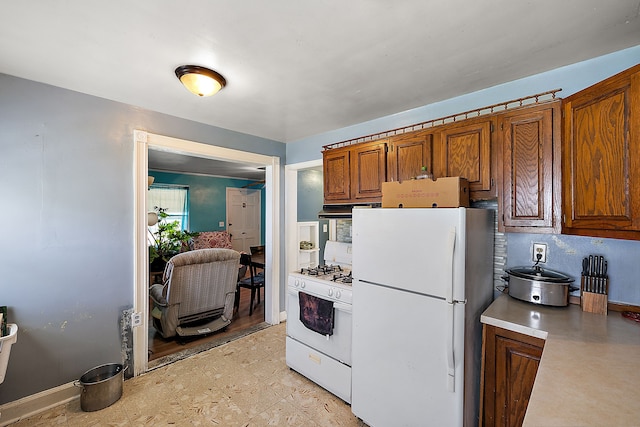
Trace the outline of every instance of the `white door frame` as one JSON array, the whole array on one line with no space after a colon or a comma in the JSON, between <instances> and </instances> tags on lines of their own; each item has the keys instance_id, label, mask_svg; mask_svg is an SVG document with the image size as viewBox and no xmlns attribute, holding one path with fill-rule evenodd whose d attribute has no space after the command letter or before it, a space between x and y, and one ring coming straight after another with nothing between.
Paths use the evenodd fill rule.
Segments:
<instances>
[{"instance_id":1,"label":"white door frame","mask_svg":"<svg viewBox=\"0 0 640 427\"><path fill-rule=\"evenodd\" d=\"M147 238L147 217L146 194L148 186L148 148L205 158L230 161L245 164L253 164L257 167L265 167L265 242L266 248L265 321L270 324L278 324L280 320L280 220L280 157L257 154L159 135L140 130L134 130L134 245L135 249L134 270L134 293L133 312L144 313L141 325L133 328L133 375L138 376L148 370L148 298L148 284L149 280Z\"/></svg>"}]
</instances>

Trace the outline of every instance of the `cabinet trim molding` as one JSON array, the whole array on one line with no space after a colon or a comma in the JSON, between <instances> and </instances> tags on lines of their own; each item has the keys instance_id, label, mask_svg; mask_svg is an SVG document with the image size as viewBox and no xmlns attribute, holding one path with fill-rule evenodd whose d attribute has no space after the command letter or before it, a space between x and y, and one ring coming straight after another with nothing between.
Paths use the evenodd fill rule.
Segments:
<instances>
[{"instance_id":1,"label":"cabinet trim molding","mask_svg":"<svg viewBox=\"0 0 640 427\"><path fill-rule=\"evenodd\" d=\"M329 144L323 146L323 151L346 147L358 143L375 141L375 140L427 129L476 117L495 114L499 112L521 107L533 105L550 101L557 99L556 94L563 89L559 88L552 90L487 106L463 112L430 120L403 127L393 129Z\"/></svg>"}]
</instances>

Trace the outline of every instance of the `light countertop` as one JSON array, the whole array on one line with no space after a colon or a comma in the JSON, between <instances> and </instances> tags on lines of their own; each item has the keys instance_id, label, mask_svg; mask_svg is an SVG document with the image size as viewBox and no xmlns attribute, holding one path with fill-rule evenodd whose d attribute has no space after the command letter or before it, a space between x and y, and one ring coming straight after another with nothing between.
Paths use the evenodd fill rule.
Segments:
<instances>
[{"instance_id":1,"label":"light countertop","mask_svg":"<svg viewBox=\"0 0 640 427\"><path fill-rule=\"evenodd\" d=\"M503 294L480 316L483 323L546 340L524 422L525 427L544 426L640 426L640 324L625 318L618 312L610 311L608 316L582 312L580 306L574 305L567 307L546 307L520 301Z\"/></svg>"}]
</instances>

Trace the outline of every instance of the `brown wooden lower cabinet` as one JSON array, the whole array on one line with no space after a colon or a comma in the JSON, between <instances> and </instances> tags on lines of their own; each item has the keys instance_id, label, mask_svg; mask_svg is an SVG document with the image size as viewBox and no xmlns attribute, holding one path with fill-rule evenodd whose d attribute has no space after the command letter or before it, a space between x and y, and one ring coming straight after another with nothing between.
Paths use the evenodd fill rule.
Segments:
<instances>
[{"instance_id":1,"label":"brown wooden lower cabinet","mask_svg":"<svg viewBox=\"0 0 640 427\"><path fill-rule=\"evenodd\" d=\"M500 426L521 426L523 422L544 345L544 340L510 331L485 324L483 330L483 343L481 404L480 424L485 427Z\"/></svg>"}]
</instances>

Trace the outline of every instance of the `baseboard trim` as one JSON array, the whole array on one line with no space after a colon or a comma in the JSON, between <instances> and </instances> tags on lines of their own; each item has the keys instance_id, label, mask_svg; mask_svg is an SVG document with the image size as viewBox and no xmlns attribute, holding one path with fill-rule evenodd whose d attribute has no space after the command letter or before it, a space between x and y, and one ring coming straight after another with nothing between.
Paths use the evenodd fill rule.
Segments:
<instances>
[{"instance_id":1,"label":"baseboard trim","mask_svg":"<svg viewBox=\"0 0 640 427\"><path fill-rule=\"evenodd\" d=\"M280 322L285 322L287 319L287 315L286 311L282 311L281 313L280 311L280 317L279 315Z\"/></svg>"},{"instance_id":2,"label":"baseboard trim","mask_svg":"<svg viewBox=\"0 0 640 427\"><path fill-rule=\"evenodd\" d=\"M66 384L37 393L0 406L0 426L6 426L10 424L45 411L56 406L64 404L80 397L81 388L74 385L74 381Z\"/></svg>"}]
</instances>

